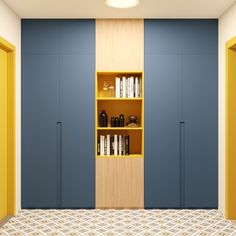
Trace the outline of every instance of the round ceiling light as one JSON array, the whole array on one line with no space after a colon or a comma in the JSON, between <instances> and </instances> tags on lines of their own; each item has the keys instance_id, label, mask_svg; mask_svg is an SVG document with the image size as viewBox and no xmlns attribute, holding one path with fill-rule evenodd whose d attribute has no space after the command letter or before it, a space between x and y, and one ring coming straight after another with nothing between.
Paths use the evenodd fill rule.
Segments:
<instances>
[{"instance_id":1,"label":"round ceiling light","mask_svg":"<svg viewBox=\"0 0 236 236\"><path fill-rule=\"evenodd\" d=\"M111 7L118 8L128 8L133 7L139 4L139 0L106 0L106 4Z\"/></svg>"}]
</instances>

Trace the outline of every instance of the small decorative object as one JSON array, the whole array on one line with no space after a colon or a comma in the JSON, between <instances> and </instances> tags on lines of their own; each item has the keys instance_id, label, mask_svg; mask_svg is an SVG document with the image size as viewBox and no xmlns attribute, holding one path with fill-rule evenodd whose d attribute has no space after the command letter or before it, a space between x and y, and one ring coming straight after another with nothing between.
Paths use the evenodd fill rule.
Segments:
<instances>
[{"instance_id":1,"label":"small decorative object","mask_svg":"<svg viewBox=\"0 0 236 236\"><path fill-rule=\"evenodd\" d=\"M111 117L111 127L115 127L115 118L113 117Z\"/></svg>"},{"instance_id":2,"label":"small decorative object","mask_svg":"<svg viewBox=\"0 0 236 236\"><path fill-rule=\"evenodd\" d=\"M120 114L119 119L119 125L120 127L124 127L125 123L124 116L123 114Z\"/></svg>"},{"instance_id":3,"label":"small decorative object","mask_svg":"<svg viewBox=\"0 0 236 236\"><path fill-rule=\"evenodd\" d=\"M109 86L107 81L103 81L103 97L109 97L109 92L108 88Z\"/></svg>"},{"instance_id":4,"label":"small decorative object","mask_svg":"<svg viewBox=\"0 0 236 236\"><path fill-rule=\"evenodd\" d=\"M114 85L115 84L111 83L108 88L109 92L109 96L112 97L114 97L115 96L114 91Z\"/></svg>"},{"instance_id":5,"label":"small decorative object","mask_svg":"<svg viewBox=\"0 0 236 236\"><path fill-rule=\"evenodd\" d=\"M129 124L128 122L127 127L139 127L139 123L137 121L137 116L133 115L129 116Z\"/></svg>"},{"instance_id":6,"label":"small decorative object","mask_svg":"<svg viewBox=\"0 0 236 236\"><path fill-rule=\"evenodd\" d=\"M101 114L100 115L100 127L107 127L107 115L105 111L106 110L102 110Z\"/></svg>"},{"instance_id":7,"label":"small decorative object","mask_svg":"<svg viewBox=\"0 0 236 236\"><path fill-rule=\"evenodd\" d=\"M117 117L115 117L115 127L119 127L119 118Z\"/></svg>"}]
</instances>

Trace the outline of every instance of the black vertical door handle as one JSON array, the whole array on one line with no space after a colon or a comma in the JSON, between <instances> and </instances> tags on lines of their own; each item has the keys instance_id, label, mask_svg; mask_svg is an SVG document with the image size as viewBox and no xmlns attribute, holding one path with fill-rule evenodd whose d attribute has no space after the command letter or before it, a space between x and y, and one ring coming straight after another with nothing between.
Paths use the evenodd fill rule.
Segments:
<instances>
[{"instance_id":1,"label":"black vertical door handle","mask_svg":"<svg viewBox=\"0 0 236 236\"><path fill-rule=\"evenodd\" d=\"M180 124L180 206L181 208L185 208L185 123L184 121L180 121L179 126Z\"/></svg>"},{"instance_id":2,"label":"black vertical door handle","mask_svg":"<svg viewBox=\"0 0 236 236\"><path fill-rule=\"evenodd\" d=\"M57 207L59 208L61 207L62 197L62 122L57 122Z\"/></svg>"}]
</instances>

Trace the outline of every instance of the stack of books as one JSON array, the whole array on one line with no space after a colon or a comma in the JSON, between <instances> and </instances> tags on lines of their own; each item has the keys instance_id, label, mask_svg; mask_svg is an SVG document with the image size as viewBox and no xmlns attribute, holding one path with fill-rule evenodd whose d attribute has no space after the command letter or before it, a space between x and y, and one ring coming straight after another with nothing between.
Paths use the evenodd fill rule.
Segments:
<instances>
[{"instance_id":1,"label":"stack of books","mask_svg":"<svg viewBox=\"0 0 236 236\"><path fill-rule=\"evenodd\" d=\"M112 136L108 134L109 135L100 135L100 139L98 140L97 153L98 155L103 156L116 156L129 155L129 135L112 135Z\"/></svg>"},{"instance_id":2,"label":"stack of books","mask_svg":"<svg viewBox=\"0 0 236 236\"><path fill-rule=\"evenodd\" d=\"M142 94L141 93L142 88L141 83L141 78L132 76L131 77L127 77L123 76L122 78L116 77L116 98L141 98Z\"/></svg>"}]
</instances>

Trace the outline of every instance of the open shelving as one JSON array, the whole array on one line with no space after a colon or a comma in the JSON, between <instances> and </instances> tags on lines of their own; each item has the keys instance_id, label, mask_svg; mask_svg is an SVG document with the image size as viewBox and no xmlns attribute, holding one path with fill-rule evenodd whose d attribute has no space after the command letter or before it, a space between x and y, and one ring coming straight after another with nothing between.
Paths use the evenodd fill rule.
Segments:
<instances>
[{"instance_id":1,"label":"open shelving","mask_svg":"<svg viewBox=\"0 0 236 236\"><path fill-rule=\"evenodd\" d=\"M143 72L96 72L95 101L95 145L95 153L96 158L144 158L144 83ZM98 140L101 135L105 136L109 134L110 136L117 135L125 135L129 136L129 155L98 155ZM116 97L116 78L120 78L127 81L132 77L134 78L133 83L137 82L138 80L134 81L136 77L139 78L139 84L140 94L134 92L133 97ZM125 119L125 127L111 127L110 121L111 117L117 117L121 114L123 114ZM108 118L108 127L100 127L99 122L100 114L102 110L106 111ZM138 127L130 127L126 125L129 123L129 116L134 115L137 117Z\"/></svg>"}]
</instances>

